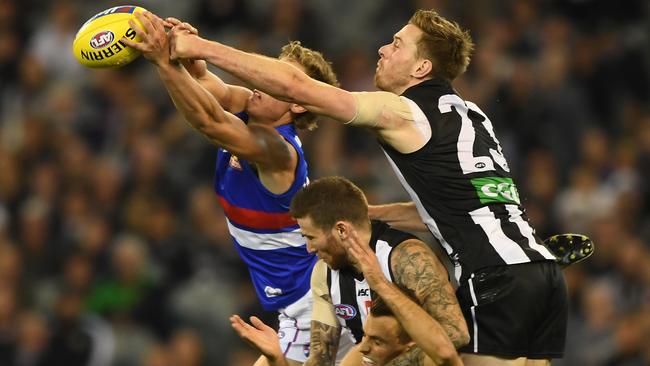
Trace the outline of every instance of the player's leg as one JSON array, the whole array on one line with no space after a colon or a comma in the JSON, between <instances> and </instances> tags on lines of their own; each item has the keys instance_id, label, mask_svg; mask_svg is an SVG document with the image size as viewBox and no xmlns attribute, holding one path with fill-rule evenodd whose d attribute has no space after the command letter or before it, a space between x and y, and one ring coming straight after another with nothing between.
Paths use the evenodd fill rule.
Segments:
<instances>
[{"instance_id":1,"label":"player's leg","mask_svg":"<svg viewBox=\"0 0 650 366\"><path fill-rule=\"evenodd\" d=\"M572 234L562 234L554 235L544 240L544 243L547 247L556 257L559 264L564 267L577 263L587 258L593 254L594 250L594 245L590 238L585 235L579 234Z\"/></svg>"},{"instance_id":2,"label":"player's leg","mask_svg":"<svg viewBox=\"0 0 650 366\"><path fill-rule=\"evenodd\" d=\"M278 335L281 349L287 360L294 362L292 364L300 365L305 362L309 354L312 301L311 291L308 291L302 298L285 308L280 309Z\"/></svg>"},{"instance_id":3,"label":"player's leg","mask_svg":"<svg viewBox=\"0 0 650 366\"><path fill-rule=\"evenodd\" d=\"M493 356L475 354L461 353L461 358L465 366L529 366L527 363L527 359L522 357L513 359L510 359Z\"/></svg>"}]
</instances>

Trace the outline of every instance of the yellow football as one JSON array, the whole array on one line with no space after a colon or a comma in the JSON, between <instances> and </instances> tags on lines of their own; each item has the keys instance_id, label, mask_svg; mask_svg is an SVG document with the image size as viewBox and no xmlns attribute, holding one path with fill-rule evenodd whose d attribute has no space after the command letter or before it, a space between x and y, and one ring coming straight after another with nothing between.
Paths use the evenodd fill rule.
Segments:
<instances>
[{"instance_id":1,"label":"yellow football","mask_svg":"<svg viewBox=\"0 0 650 366\"><path fill-rule=\"evenodd\" d=\"M95 15L83 24L75 37L73 44L73 52L75 57L82 65L93 68L103 68L120 67L134 61L141 53L121 42L122 37L140 42L140 38L130 26L128 22L132 18L140 27L141 24L133 12L144 12L144 8L136 6L118 6L103 11Z\"/></svg>"}]
</instances>

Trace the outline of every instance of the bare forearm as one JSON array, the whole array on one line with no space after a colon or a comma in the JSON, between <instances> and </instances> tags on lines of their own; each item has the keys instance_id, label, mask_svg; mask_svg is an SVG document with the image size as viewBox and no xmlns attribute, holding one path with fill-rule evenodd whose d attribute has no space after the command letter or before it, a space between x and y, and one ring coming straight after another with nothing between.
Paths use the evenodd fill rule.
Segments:
<instances>
[{"instance_id":1,"label":"bare forearm","mask_svg":"<svg viewBox=\"0 0 650 366\"><path fill-rule=\"evenodd\" d=\"M369 215L371 219L375 219L383 221L395 228L400 230L425 232L429 230L423 222L414 203L412 202L406 202L404 203L396 203L381 205L373 205L369 206Z\"/></svg>"},{"instance_id":2,"label":"bare forearm","mask_svg":"<svg viewBox=\"0 0 650 366\"><path fill-rule=\"evenodd\" d=\"M339 327L335 327L312 320L311 324L310 355L304 365L307 366L332 366L335 364L341 330Z\"/></svg>"},{"instance_id":3,"label":"bare forearm","mask_svg":"<svg viewBox=\"0 0 650 366\"><path fill-rule=\"evenodd\" d=\"M423 309L405 295L394 285L386 281L382 281L381 283L375 286L376 293L384 300L388 307L392 310L402 327L423 351L438 365L455 365L457 360L460 360L455 348L442 326Z\"/></svg>"},{"instance_id":4,"label":"bare forearm","mask_svg":"<svg viewBox=\"0 0 650 366\"><path fill-rule=\"evenodd\" d=\"M227 111L234 113L239 112L245 109L247 99L253 93L249 89L239 86L227 84L219 77L210 71L195 79L219 102L219 104Z\"/></svg>"},{"instance_id":5,"label":"bare forearm","mask_svg":"<svg viewBox=\"0 0 650 366\"><path fill-rule=\"evenodd\" d=\"M237 77L250 83L256 88L263 90L269 94L284 100L294 102L299 102L291 92L293 84L309 78L306 75L293 66L279 60L256 54L247 53L219 43L202 39L201 41L204 59L208 62Z\"/></svg>"},{"instance_id":6,"label":"bare forearm","mask_svg":"<svg viewBox=\"0 0 650 366\"><path fill-rule=\"evenodd\" d=\"M404 288L411 289L424 310L440 324L448 337L456 348L465 345L469 340L469 335L466 323L452 287L448 280L447 272L442 264L424 243L414 240L397 246L391 253L392 268L395 278L395 283Z\"/></svg>"},{"instance_id":7,"label":"bare forearm","mask_svg":"<svg viewBox=\"0 0 650 366\"><path fill-rule=\"evenodd\" d=\"M157 70L174 104L188 122L196 129L202 132L207 129L210 123L225 120L224 112L213 96L195 80L188 73L181 65L171 64L158 66Z\"/></svg>"}]
</instances>

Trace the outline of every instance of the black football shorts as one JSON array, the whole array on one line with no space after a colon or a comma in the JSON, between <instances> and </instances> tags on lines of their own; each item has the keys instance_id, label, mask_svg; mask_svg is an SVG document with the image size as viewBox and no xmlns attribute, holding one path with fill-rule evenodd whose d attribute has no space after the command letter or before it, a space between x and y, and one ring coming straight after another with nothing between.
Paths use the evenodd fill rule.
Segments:
<instances>
[{"instance_id":1,"label":"black football shorts","mask_svg":"<svg viewBox=\"0 0 650 366\"><path fill-rule=\"evenodd\" d=\"M537 262L484 268L473 273L468 280L457 289L457 296L469 329L471 343L460 349L460 352L482 354L508 358L526 357L532 359L562 358L564 351L568 312L568 299L566 283L560 266L553 261Z\"/></svg>"}]
</instances>

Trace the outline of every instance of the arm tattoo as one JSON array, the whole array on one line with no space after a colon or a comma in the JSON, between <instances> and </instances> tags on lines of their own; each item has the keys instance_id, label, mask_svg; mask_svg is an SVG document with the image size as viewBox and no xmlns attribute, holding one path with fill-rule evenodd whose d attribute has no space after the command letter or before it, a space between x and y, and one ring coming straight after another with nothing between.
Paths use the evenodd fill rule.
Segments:
<instances>
[{"instance_id":1,"label":"arm tattoo","mask_svg":"<svg viewBox=\"0 0 650 366\"><path fill-rule=\"evenodd\" d=\"M447 278L447 274L442 265L432 252L422 243L412 242L399 245L391 252L392 268L396 284L402 288L415 295L420 305L435 319L439 322L456 348L464 345L469 341L466 324L453 290Z\"/></svg>"},{"instance_id":2,"label":"arm tattoo","mask_svg":"<svg viewBox=\"0 0 650 366\"><path fill-rule=\"evenodd\" d=\"M335 364L341 331L341 328L332 326L316 321L311 321L310 350L309 358L304 364L304 366L318 365L319 366L326 366ZM332 302L328 295L323 295L323 297L330 302Z\"/></svg>"},{"instance_id":3,"label":"arm tattoo","mask_svg":"<svg viewBox=\"0 0 650 366\"><path fill-rule=\"evenodd\" d=\"M422 350L418 347L411 348L411 350L404 352L388 362L386 366L420 366L424 365L425 358L426 356Z\"/></svg>"}]
</instances>

